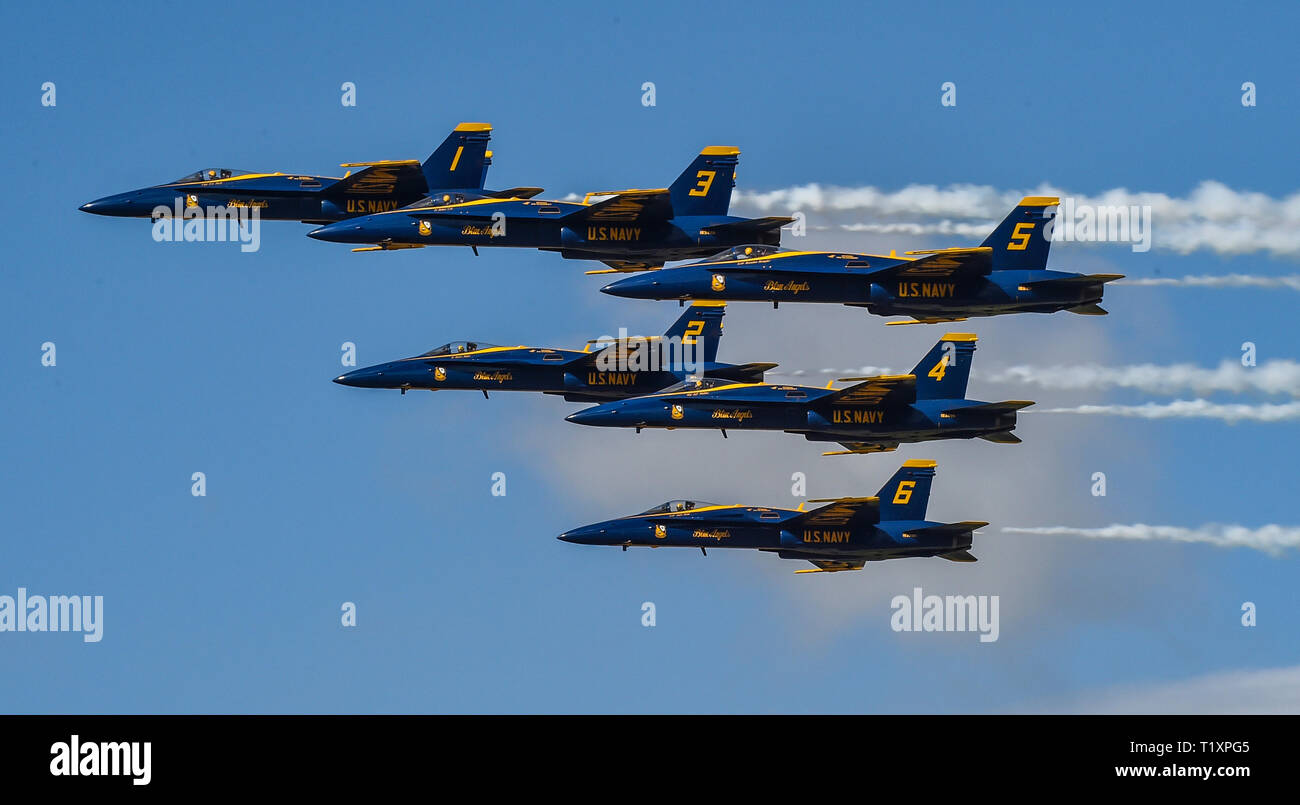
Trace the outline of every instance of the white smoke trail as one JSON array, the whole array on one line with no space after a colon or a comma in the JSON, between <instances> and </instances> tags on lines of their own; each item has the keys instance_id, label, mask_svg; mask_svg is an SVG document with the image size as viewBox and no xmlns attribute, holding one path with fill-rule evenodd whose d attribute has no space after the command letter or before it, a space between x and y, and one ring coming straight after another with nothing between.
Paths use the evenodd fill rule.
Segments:
<instances>
[{"instance_id":1,"label":"white smoke trail","mask_svg":"<svg viewBox=\"0 0 1300 805\"><path fill-rule=\"evenodd\" d=\"M1178 400L1168 403L1147 403L1140 405L1112 405L1108 404L1042 409L1028 409L1021 413L1066 413L1090 415L1110 415L1151 419L1186 418L1201 418L1216 419L1231 423L1242 421L1277 422L1300 418L1300 402L1280 404L1221 404L1202 399L1190 400Z\"/></svg>"},{"instance_id":2,"label":"white smoke trail","mask_svg":"<svg viewBox=\"0 0 1300 805\"><path fill-rule=\"evenodd\" d=\"M1254 275L1229 274L1225 275L1191 275L1175 278L1139 278L1120 280L1112 284L1138 286L1167 286L1190 287L1227 288L1287 288L1300 291L1300 275L1294 275L1275 277Z\"/></svg>"},{"instance_id":3,"label":"white smoke trail","mask_svg":"<svg viewBox=\"0 0 1300 805\"><path fill-rule=\"evenodd\" d=\"M1277 256L1300 256L1300 192L1276 199L1262 193L1235 190L1216 181L1204 181L1185 197L1117 188L1092 196L1069 193L1046 184L1028 192L977 185L913 185L889 192L872 187L842 187L811 184L763 192L736 191L732 201L739 214L788 214L796 210L805 214L812 228L917 236L948 236L965 241L985 237L1024 195L1043 195L1073 198L1077 207L1150 206L1154 247L1184 254L1203 249L1227 256L1262 252Z\"/></svg>"},{"instance_id":4,"label":"white smoke trail","mask_svg":"<svg viewBox=\"0 0 1300 805\"><path fill-rule=\"evenodd\" d=\"M1223 360L1216 368L1204 368L1189 364L1160 365L1144 364L1115 367L1092 365L1064 366L1015 366L987 372L971 373L983 382L1020 384L1055 390L1104 390L1114 388L1124 388L1159 394L1172 394L1187 390L1201 395L1219 392L1241 393L1254 392L1300 396L1300 363L1290 360L1272 360L1255 367L1242 366L1240 361Z\"/></svg>"},{"instance_id":5,"label":"white smoke trail","mask_svg":"<svg viewBox=\"0 0 1300 805\"><path fill-rule=\"evenodd\" d=\"M1095 539L1107 539L1180 542L1209 544L1221 547L1249 547L1278 557L1288 548L1300 548L1300 528L1270 524L1254 529L1239 525L1209 524L1194 529L1174 526L1139 524L1124 525L1113 524L1102 528L1080 528L1064 526L1026 527L1003 527L1002 532L1010 533L1050 536L1071 536Z\"/></svg>"},{"instance_id":6,"label":"white smoke trail","mask_svg":"<svg viewBox=\"0 0 1300 805\"><path fill-rule=\"evenodd\" d=\"M982 382L1031 386L1047 390L1104 390L1122 388L1158 394L1172 394L1187 391L1203 395L1217 392L1283 394L1300 397L1300 362L1287 359L1271 360L1254 367L1241 366L1240 361L1224 360L1217 367L1208 368L1187 364L1160 365L1148 364L1108 367L1093 364L1048 366L1014 366L986 371L972 370L971 377ZM864 366L859 368L808 370L799 369L772 374L794 377L806 377L820 374L824 377L868 376L898 374L897 370L882 367Z\"/></svg>"}]
</instances>

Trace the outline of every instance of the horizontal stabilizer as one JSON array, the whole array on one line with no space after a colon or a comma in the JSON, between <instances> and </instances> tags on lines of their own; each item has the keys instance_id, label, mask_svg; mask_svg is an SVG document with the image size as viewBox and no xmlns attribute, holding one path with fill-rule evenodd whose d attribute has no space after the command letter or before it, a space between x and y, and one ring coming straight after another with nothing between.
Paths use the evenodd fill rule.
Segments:
<instances>
[{"instance_id":1,"label":"horizontal stabilizer","mask_svg":"<svg viewBox=\"0 0 1300 805\"><path fill-rule=\"evenodd\" d=\"M1094 274L1092 275L1077 275L1040 280L1024 283L1022 287L1037 289L1060 287L1095 285L1123 279L1126 275L1114 274Z\"/></svg>"},{"instance_id":2,"label":"horizontal stabilizer","mask_svg":"<svg viewBox=\"0 0 1300 805\"><path fill-rule=\"evenodd\" d=\"M937 525L905 532L903 537L910 538L922 537L931 538L956 537L970 533L989 524L988 522L976 521L965 521L954 523Z\"/></svg>"},{"instance_id":3,"label":"horizontal stabilizer","mask_svg":"<svg viewBox=\"0 0 1300 805\"><path fill-rule=\"evenodd\" d=\"M727 223L710 226L702 230L702 234L708 234L730 238L743 239L745 235L764 232L782 227L794 222L795 218L774 216Z\"/></svg>"},{"instance_id":4,"label":"horizontal stabilizer","mask_svg":"<svg viewBox=\"0 0 1300 805\"><path fill-rule=\"evenodd\" d=\"M1077 314L1095 316L1108 315L1108 312L1098 304L1092 304L1082 305L1066 309L1067 311Z\"/></svg>"},{"instance_id":5,"label":"horizontal stabilizer","mask_svg":"<svg viewBox=\"0 0 1300 805\"><path fill-rule=\"evenodd\" d=\"M994 402L948 409L942 412L944 415L959 416L964 413L996 414L1012 412L1036 404L1032 401L1009 400L1011 401Z\"/></svg>"},{"instance_id":6,"label":"horizontal stabilizer","mask_svg":"<svg viewBox=\"0 0 1300 805\"><path fill-rule=\"evenodd\" d=\"M978 559L966 550L959 550L947 553L939 554L940 558L955 562L976 562Z\"/></svg>"}]
</instances>

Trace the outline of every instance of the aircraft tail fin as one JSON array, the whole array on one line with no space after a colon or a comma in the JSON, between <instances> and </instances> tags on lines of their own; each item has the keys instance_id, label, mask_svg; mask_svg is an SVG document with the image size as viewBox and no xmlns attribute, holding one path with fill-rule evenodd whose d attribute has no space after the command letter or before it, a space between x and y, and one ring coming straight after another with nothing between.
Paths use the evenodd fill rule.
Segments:
<instances>
[{"instance_id":1,"label":"aircraft tail fin","mask_svg":"<svg viewBox=\"0 0 1300 805\"><path fill-rule=\"evenodd\" d=\"M735 172L740 152L738 148L727 146L712 146L704 148L688 167L669 187L673 216L700 215L727 215L735 179Z\"/></svg>"},{"instance_id":2,"label":"aircraft tail fin","mask_svg":"<svg viewBox=\"0 0 1300 805\"><path fill-rule=\"evenodd\" d=\"M664 334L665 338L679 338L682 345L684 356L698 365L715 362L723 330L723 320L726 308L723 302L704 301L693 303Z\"/></svg>"},{"instance_id":3,"label":"aircraft tail fin","mask_svg":"<svg viewBox=\"0 0 1300 805\"><path fill-rule=\"evenodd\" d=\"M466 122L458 125L453 131L421 166L430 192L440 189L481 189L484 185L490 160L487 148L492 129L490 124Z\"/></svg>"},{"instance_id":4,"label":"aircraft tail fin","mask_svg":"<svg viewBox=\"0 0 1300 805\"><path fill-rule=\"evenodd\" d=\"M1047 228L1056 215L1048 209L1060 204L1057 197L1025 197L980 246L992 248L992 270L1021 269L1046 269L1050 244Z\"/></svg>"},{"instance_id":5,"label":"aircraft tail fin","mask_svg":"<svg viewBox=\"0 0 1300 805\"><path fill-rule=\"evenodd\" d=\"M965 398L971 363L976 346L977 335L964 333L949 333L942 337L913 370L916 381L916 399L961 399Z\"/></svg>"},{"instance_id":6,"label":"aircraft tail fin","mask_svg":"<svg viewBox=\"0 0 1300 805\"><path fill-rule=\"evenodd\" d=\"M936 462L929 460L907 460L902 466L878 492L880 520L925 520L932 480L936 472Z\"/></svg>"}]
</instances>

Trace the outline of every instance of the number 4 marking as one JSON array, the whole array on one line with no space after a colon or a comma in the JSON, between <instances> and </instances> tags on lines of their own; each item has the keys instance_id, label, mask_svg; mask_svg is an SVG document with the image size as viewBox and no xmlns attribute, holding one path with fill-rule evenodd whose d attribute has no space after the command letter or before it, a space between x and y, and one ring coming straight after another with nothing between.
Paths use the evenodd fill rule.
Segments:
<instances>
[{"instance_id":1,"label":"number 4 marking","mask_svg":"<svg viewBox=\"0 0 1300 805\"><path fill-rule=\"evenodd\" d=\"M948 356L946 353L940 360L927 374L927 376L933 378L938 382L942 382L945 375L948 364Z\"/></svg>"}]
</instances>

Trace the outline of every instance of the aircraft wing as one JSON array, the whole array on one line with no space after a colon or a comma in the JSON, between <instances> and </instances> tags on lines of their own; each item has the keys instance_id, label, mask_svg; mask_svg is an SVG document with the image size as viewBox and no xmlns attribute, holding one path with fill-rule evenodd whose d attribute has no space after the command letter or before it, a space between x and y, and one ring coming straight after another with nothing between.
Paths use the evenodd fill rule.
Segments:
<instances>
[{"instance_id":1,"label":"aircraft wing","mask_svg":"<svg viewBox=\"0 0 1300 805\"><path fill-rule=\"evenodd\" d=\"M645 336L620 339L593 340L588 342L588 350L575 360L574 364L595 364L597 360L629 362L632 355L640 349L648 348L654 342L661 340L661 336Z\"/></svg>"},{"instance_id":2,"label":"aircraft wing","mask_svg":"<svg viewBox=\"0 0 1300 805\"><path fill-rule=\"evenodd\" d=\"M611 197L573 212L562 219L566 226L599 225L604 223L617 224L627 224L648 221L660 221L672 218L672 207L668 188L648 190L630 190L617 193Z\"/></svg>"},{"instance_id":3,"label":"aircraft wing","mask_svg":"<svg viewBox=\"0 0 1300 805\"><path fill-rule=\"evenodd\" d=\"M824 456L859 454L867 454L879 452L893 452L898 446L900 442L840 442L847 449L840 451L828 451L823 453Z\"/></svg>"},{"instance_id":4,"label":"aircraft wing","mask_svg":"<svg viewBox=\"0 0 1300 805\"><path fill-rule=\"evenodd\" d=\"M817 567L814 569L795 570L795 574L826 572L836 572L861 570L866 562L861 560L855 561L808 560Z\"/></svg>"},{"instance_id":5,"label":"aircraft wing","mask_svg":"<svg viewBox=\"0 0 1300 805\"><path fill-rule=\"evenodd\" d=\"M663 267L663 262L601 260L606 265L611 267L607 269L585 271L586 275L600 275L618 273L629 273L658 270Z\"/></svg>"},{"instance_id":6,"label":"aircraft wing","mask_svg":"<svg viewBox=\"0 0 1300 805\"><path fill-rule=\"evenodd\" d=\"M428 192L427 183L420 162L415 160L392 160L372 162L343 163L342 167L362 169L339 180L325 189L325 196L350 195L360 195L389 196L397 194L408 194L421 195Z\"/></svg>"},{"instance_id":7,"label":"aircraft wing","mask_svg":"<svg viewBox=\"0 0 1300 805\"><path fill-rule=\"evenodd\" d=\"M499 199L530 199L543 192L543 188L533 187L516 187L498 191L482 191L484 196Z\"/></svg>"},{"instance_id":8,"label":"aircraft wing","mask_svg":"<svg viewBox=\"0 0 1300 805\"><path fill-rule=\"evenodd\" d=\"M822 402L871 405L894 404L909 404L916 401L915 375L906 375L881 376L865 378L841 378L840 381L862 381L836 391L823 398Z\"/></svg>"},{"instance_id":9,"label":"aircraft wing","mask_svg":"<svg viewBox=\"0 0 1300 805\"><path fill-rule=\"evenodd\" d=\"M799 528L843 526L852 521L858 523L879 522L879 497L846 497L841 498L809 500L808 503L827 503L828 505L809 511L792 520L791 523L797 522Z\"/></svg>"},{"instance_id":10,"label":"aircraft wing","mask_svg":"<svg viewBox=\"0 0 1300 805\"><path fill-rule=\"evenodd\" d=\"M990 274L992 268L992 249L988 247L974 247L924 251L911 251L904 254L920 256L915 259L884 268L866 275L867 279L876 282L907 280L960 279Z\"/></svg>"}]
</instances>

